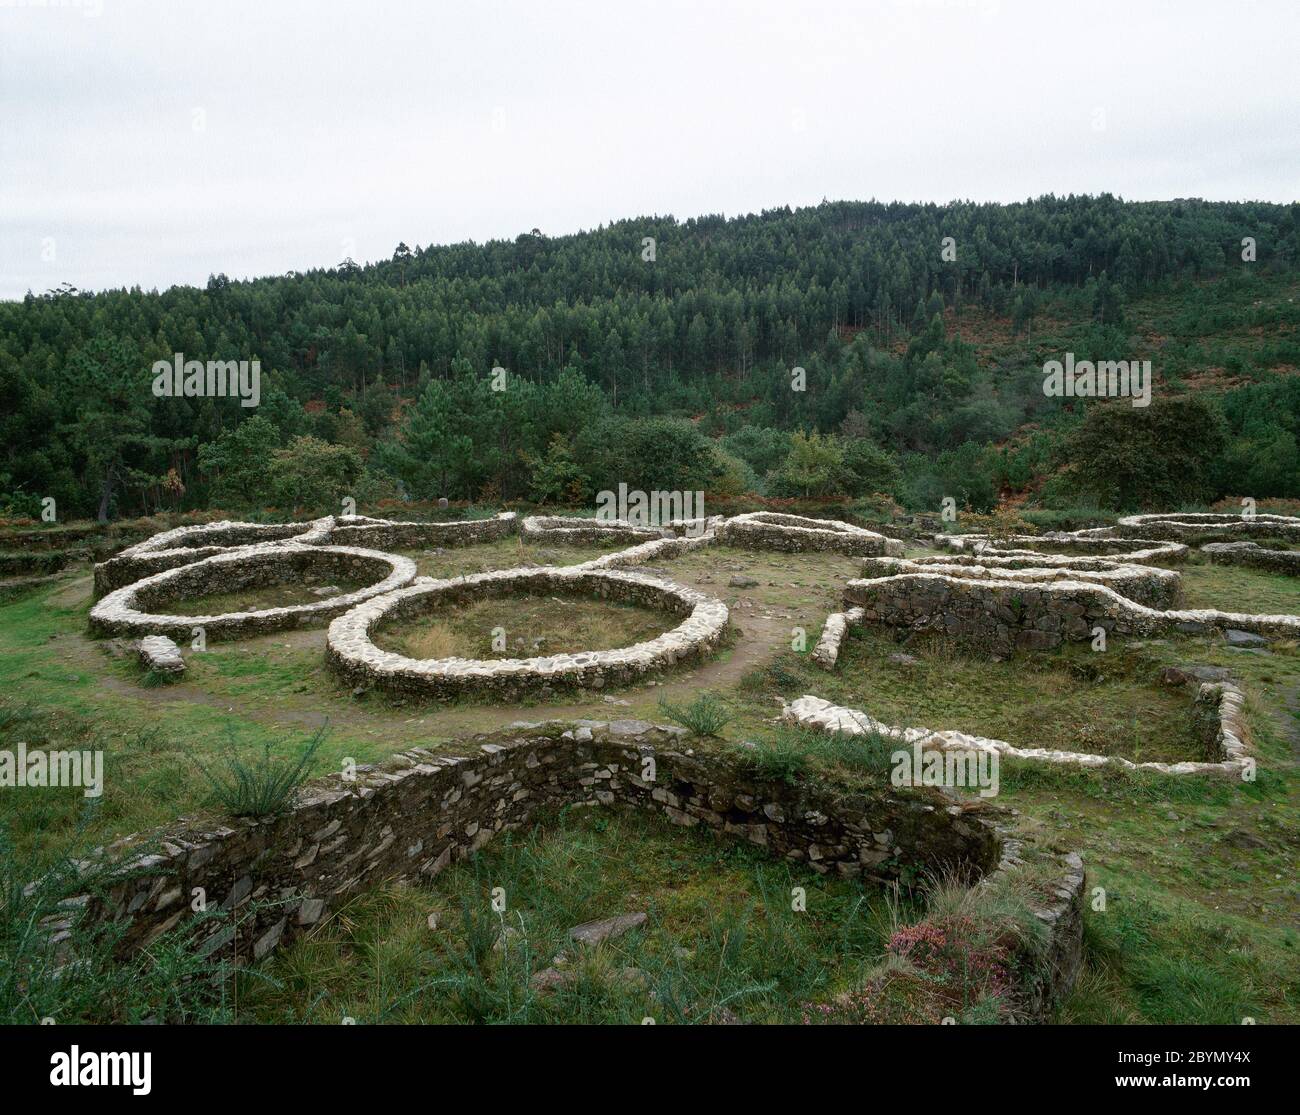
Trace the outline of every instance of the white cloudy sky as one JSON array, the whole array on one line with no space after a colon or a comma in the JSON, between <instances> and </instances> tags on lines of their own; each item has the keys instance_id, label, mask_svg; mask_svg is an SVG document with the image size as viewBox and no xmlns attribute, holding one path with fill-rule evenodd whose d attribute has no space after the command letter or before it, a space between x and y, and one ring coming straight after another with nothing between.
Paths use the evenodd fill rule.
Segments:
<instances>
[{"instance_id":1,"label":"white cloudy sky","mask_svg":"<svg viewBox=\"0 0 1300 1115\"><path fill-rule=\"evenodd\" d=\"M558 2L547 0L213 0L0 0L0 298L71 282L83 288L204 282L213 271L244 277L388 256L395 245L511 237L536 226L553 235L645 213L739 213L830 199L1015 200L1044 193L1112 191L1129 198L1295 199L1300 178L1300 3L1242 0L860 0L856 3L689 0Z\"/></svg>"}]
</instances>

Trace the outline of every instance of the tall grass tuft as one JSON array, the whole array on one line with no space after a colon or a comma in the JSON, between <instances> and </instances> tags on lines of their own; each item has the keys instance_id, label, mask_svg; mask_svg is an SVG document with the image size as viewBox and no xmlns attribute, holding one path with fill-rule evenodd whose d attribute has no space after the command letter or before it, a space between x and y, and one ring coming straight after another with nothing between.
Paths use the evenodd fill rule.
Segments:
<instances>
[{"instance_id":1,"label":"tall grass tuft","mask_svg":"<svg viewBox=\"0 0 1300 1115\"><path fill-rule=\"evenodd\" d=\"M195 946L195 930L206 919L222 916L214 906L152 941L147 949L124 957L117 951L125 926L110 923L92 927L82 923L83 906L74 896L101 893L116 882L111 863L97 858L84 830L68 850L56 856L25 852L10 840L12 815L0 816L0 1024L35 1024L48 1019L57 1024L214 1023L232 1020L228 999L229 969L225 962L204 957Z\"/></svg>"},{"instance_id":2,"label":"tall grass tuft","mask_svg":"<svg viewBox=\"0 0 1300 1115\"><path fill-rule=\"evenodd\" d=\"M253 763L246 762L231 750L225 760L225 770L215 773L199 762L199 768L212 787L213 798L233 816L264 817L284 812L292 806L302 785L310 775L310 767L328 729L327 722L315 734L297 756L280 757L272 755L270 742L264 745L261 756Z\"/></svg>"},{"instance_id":3,"label":"tall grass tuft","mask_svg":"<svg viewBox=\"0 0 1300 1115\"><path fill-rule=\"evenodd\" d=\"M663 714L673 721L686 727L696 735L704 737L717 737L725 725L735 719L735 714L716 694L701 692L687 705L679 705L660 697L659 707Z\"/></svg>"}]
</instances>

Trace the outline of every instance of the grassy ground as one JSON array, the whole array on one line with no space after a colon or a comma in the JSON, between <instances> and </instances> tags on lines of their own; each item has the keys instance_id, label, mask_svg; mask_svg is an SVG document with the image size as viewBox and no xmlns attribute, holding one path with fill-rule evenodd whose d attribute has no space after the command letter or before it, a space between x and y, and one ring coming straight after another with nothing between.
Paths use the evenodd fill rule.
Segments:
<instances>
[{"instance_id":1,"label":"grassy ground","mask_svg":"<svg viewBox=\"0 0 1300 1115\"><path fill-rule=\"evenodd\" d=\"M788 654L775 659L761 672L744 680L748 698L762 711L778 696L789 699L808 693L863 710L886 723L937 730L956 729L1024 746L1119 755L1138 761L1169 761L1204 757L1193 719L1191 694L1159 684L1154 663L1120 648L1108 655L1082 654L1075 647L1056 655L1021 656L1007 663L961 653L945 640L896 642L889 633L869 628L854 632L843 646L835 672L820 671L805 655Z\"/></svg>"},{"instance_id":2,"label":"grassy ground","mask_svg":"<svg viewBox=\"0 0 1300 1115\"><path fill-rule=\"evenodd\" d=\"M531 595L523 595L482 600L376 629L372 637L379 647L414 658L458 657L480 659L523 657L625 647L656 637L677 622L671 616L642 607L601 601Z\"/></svg>"},{"instance_id":3,"label":"grassy ground","mask_svg":"<svg viewBox=\"0 0 1300 1115\"><path fill-rule=\"evenodd\" d=\"M1253 614L1300 614L1300 578L1251 568L1212 564L1192 554L1185 565L1176 567L1181 569L1185 608L1209 608Z\"/></svg>"},{"instance_id":4,"label":"grassy ground","mask_svg":"<svg viewBox=\"0 0 1300 1115\"><path fill-rule=\"evenodd\" d=\"M900 912L884 893L850 882L821 877L739 845L721 844L704 834L683 832L655 818L576 811L539 830L505 837L474 860L446 872L429 888L391 886L360 897L262 968L241 996L242 1008L259 1021L336 1023L346 1016L361 1022L622 1022L798 1022L803 1004L851 988L881 956ZM636 911L648 913L647 925L594 947L575 945L566 931L579 923ZM566 973L567 985L545 993L530 986L530 978L549 967ZM793 887L805 888L807 911L793 910ZM504 911L492 909L493 889L504 891Z\"/></svg>"},{"instance_id":5,"label":"grassy ground","mask_svg":"<svg viewBox=\"0 0 1300 1115\"><path fill-rule=\"evenodd\" d=\"M302 579L291 583L276 584L171 601L157 606L169 614L186 615L215 615L318 603L335 596L345 595L365 587L367 583L337 578L323 578L318 575L304 575Z\"/></svg>"},{"instance_id":6,"label":"grassy ground","mask_svg":"<svg viewBox=\"0 0 1300 1115\"><path fill-rule=\"evenodd\" d=\"M526 542L521 535L467 547L413 549L392 551L416 561L418 574L440 579L527 565L564 566L582 563L626 547L619 545L543 545Z\"/></svg>"},{"instance_id":7,"label":"grassy ground","mask_svg":"<svg viewBox=\"0 0 1300 1115\"><path fill-rule=\"evenodd\" d=\"M105 752L105 794L90 802L76 790L0 790L0 819L8 822L18 854L41 857L78 840L99 841L205 810L208 787L196 763L215 764L229 747L295 753L325 718L331 723L316 769L337 769L344 756L367 762L414 744L441 748L454 736L538 716L661 717L659 697L685 702L702 689L715 690L737 714L714 747L756 741L765 761L796 769L823 766L853 778L883 781L888 769L868 748L778 726L776 699L811 692L895 720L1063 747L1080 745L1148 758L1191 753L1182 718L1189 695L1154 683L1164 665L1194 663L1227 666L1243 685L1260 771L1255 783L1059 770L1004 763L999 802L1018 811L1016 824L1042 848L1082 851L1092 886L1105 888L1105 909L1089 910L1087 971L1062 1016L1070 1020L1300 1022L1294 868L1300 836L1295 760L1300 751L1300 652L1277 642L1266 651L1234 650L1218 638L1168 637L1094 653L1085 645L997 664L865 633L850 640L837 672L817 671L805 656L845 579L858 574L858 561L833 555L789 557L716 548L656 568L728 600L739 635L717 658L628 688L505 707L476 705L426 706L353 696L323 668L323 631L293 631L189 653L187 678L179 684L145 689L135 660L113 657L84 634L91 593L85 572L69 573L0 606L0 746L100 746ZM376 911L354 910L333 924L305 969L326 965L331 948L341 972L319 971L329 1011L369 1019L431 1008L396 1001L427 972L446 972L463 940L458 902L475 885L459 874L431 891L375 895ZM530 854L569 857L580 879L585 856L607 873L589 884L600 901L580 909L512 899L508 908L533 919L539 944L578 920L615 913L636 894L662 912L673 908L659 884L638 886L594 851L608 836L607 856L630 859L638 841L657 849L631 873L655 872L658 859L683 858L678 874L718 888L718 918L746 908L726 895L760 893L720 847L653 835L582 829ZM1263 611L1268 592L1295 592L1264 573L1191 564L1188 592L1210 586L1215 606ZM442 576L519 563L517 541L429 554ZM783 987L730 1008L745 1017L788 1017L804 976L789 975ZM644 971L683 933L688 950L708 929L688 934L663 913L640 938ZM256 1001L257 1017L306 1017L309 996L291 984ZM384 996L361 986L377 940L392 941L395 968L384 967ZM418 932L434 901L449 919L446 939L429 941ZM584 560L584 550L557 547L554 556L533 547L527 561ZM850 963L828 967L827 990L852 977L866 944ZM644 1011L644 1000L618 991L601 1010ZM403 984L398 971L427 952L426 962ZM712 953L681 978L704 981ZM502 849L500 865L523 863L523 851ZM900 648L919 660L909 665L887 661ZM809 936L814 953L835 936ZM488 997L487 1015L501 1018L499 1001ZM538 1003L535 1018L561 1008ZM790 649L802 630L805 653Z\"/></svg>"}]
</instances>

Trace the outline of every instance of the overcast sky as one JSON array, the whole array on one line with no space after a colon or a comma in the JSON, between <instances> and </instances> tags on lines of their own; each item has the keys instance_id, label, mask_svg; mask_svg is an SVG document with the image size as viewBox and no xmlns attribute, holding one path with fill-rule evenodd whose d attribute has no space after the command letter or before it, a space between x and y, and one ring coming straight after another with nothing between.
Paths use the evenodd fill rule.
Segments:
<instances>
[{"instance_id":1,"label":"overcast sky","mask_svg":"<svg viewBox=\"0 0 1300 1115\"><path fill-rule=\"evenodd\" d=\"M1134 200L1187 196L1294 201L1300 181L1300 3L1205 0L861 0L857 3L658 1L654 3L451 0L349 2L273 0L0 0L0 298L70 282L83 289L204 283L211 272L247 277L390 256L394 246L512 237L535 227L555 235L641 214L740 213L830 199L1017 200L1045 193L1110 191Z\"/></svg>"}]
</instances>

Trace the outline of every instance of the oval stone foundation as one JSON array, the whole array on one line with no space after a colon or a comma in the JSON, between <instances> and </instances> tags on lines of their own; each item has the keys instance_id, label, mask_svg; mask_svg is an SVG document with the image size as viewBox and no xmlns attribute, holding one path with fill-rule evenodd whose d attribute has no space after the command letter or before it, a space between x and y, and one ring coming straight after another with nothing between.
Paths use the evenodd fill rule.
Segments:
<instances>
[{"instance_id":1,"label":"oval stone foundation","mask_svg":"<svg viewBox=\"0 0 1300 1115\"><path fill-rule=\"evenodd\" d=\"M728 608L720 601L666 580L630 572L578 568L500 570L451 580L424 581L360 605L330 624L326 651L332 667L351 683L443 700L467 693L490 694L508 698L558 685L598 688L628 683L652 671L710 653L720 644L728 619ZM542 594L551 593L638 605L683 618L676 626L653 639L617 649L505 659L415 659L378 648L371 636L378 626L436 611L440 607L515 593Z\"/></svg>"},{"instance_id":2,"label":"oval stone foundation","mask_svg":"<svg viewBox=\"0 0 1300 1115\"><path fill-rule=\"evenodd\" d=\"M410 559L373 550L346 547L306 546L290 542L243 547L165 570L109 593L94 606L89 617L94 635L165 635L188 640L194 628L202 628L207 638L229 639L320 623L368 599L408 584L415 578L416 566ZM170 602L286 582L300 578L306 571L350 581L371 581L365 588L305 604L259 610L208 615L183 615L166 612Z\"/></svg>"}]
</instances>

